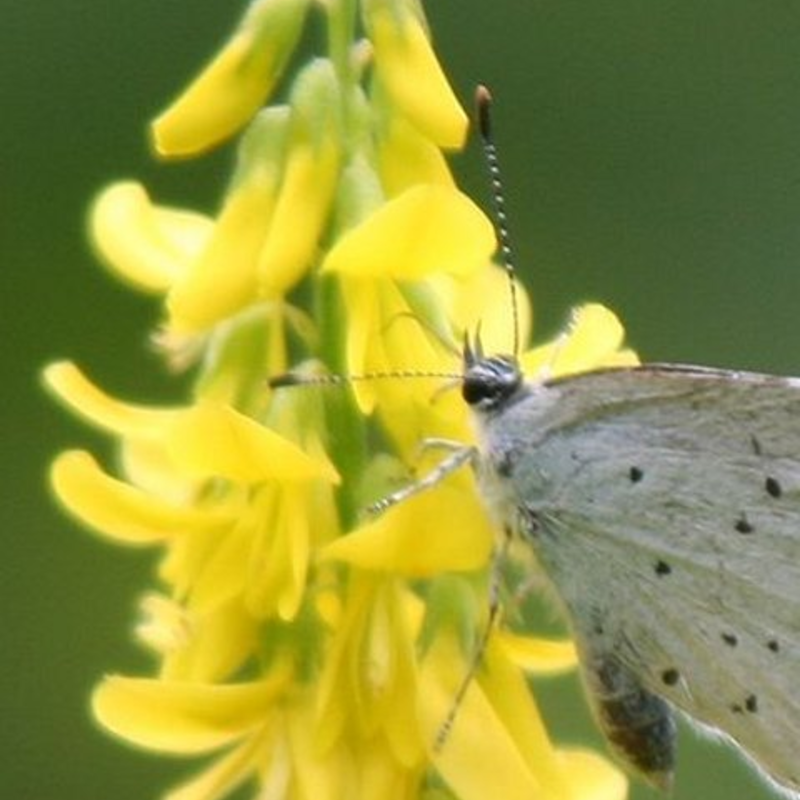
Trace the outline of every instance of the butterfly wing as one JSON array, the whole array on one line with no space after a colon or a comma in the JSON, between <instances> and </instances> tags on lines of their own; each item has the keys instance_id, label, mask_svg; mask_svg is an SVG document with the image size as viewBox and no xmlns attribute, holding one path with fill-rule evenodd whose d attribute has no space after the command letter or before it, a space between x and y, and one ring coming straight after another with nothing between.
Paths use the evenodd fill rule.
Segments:
<instances>
[{"instance_id":1,"label":"butterfly wing","mask_svg":"<svg viewBox=\"0 0 800 800\"><path fill-rule=\"evenodd\" d=\"M581 653L586 681L605 732L629 762L656 783L667 785L671 776L674 732L666 700L699 722L730 737L779 785L800 791L800 692L800 381L696 368L654 366L596 372L539 385L531 384L504 409L484 419L483 478L491 502L505 519L526 532L570 619Z\"/></svg>"}]
</instances>

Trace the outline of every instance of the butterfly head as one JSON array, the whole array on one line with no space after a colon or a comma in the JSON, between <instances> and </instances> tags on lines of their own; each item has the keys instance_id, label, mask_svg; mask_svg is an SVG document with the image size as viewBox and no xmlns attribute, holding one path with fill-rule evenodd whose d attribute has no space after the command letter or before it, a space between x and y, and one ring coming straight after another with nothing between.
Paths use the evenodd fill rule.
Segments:
<instances>
[{"instance_id":1,"label":"butterfly head","mask_svg":"<svg viewBox=\"0 0 800 800\"><path fill-rule=\"evenodd\" d=\"M474 409L487 413L502 407L510 398L520 390L524 382L518 361L514 356L498 354L485 356L479 337L476 335L474 342L470 342L469 337L465 338L463 353L463 368L462 395L466 403Z\"/></svg>"}]
</instances>

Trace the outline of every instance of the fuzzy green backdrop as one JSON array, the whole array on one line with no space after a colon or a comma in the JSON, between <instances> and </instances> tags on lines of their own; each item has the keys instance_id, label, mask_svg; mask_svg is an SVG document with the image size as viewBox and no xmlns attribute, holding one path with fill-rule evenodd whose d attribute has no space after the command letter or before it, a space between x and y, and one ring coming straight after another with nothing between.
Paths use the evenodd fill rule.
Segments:
<instances>
[{"instance_id":1,"label":"fuzzy green backdrop","mask_svg":"<svg viewBox=\"0 0 800 800\"><path fill-rule=\"evenodd\" d=\"M534 295L541 334L555 331L573 302L600 299L621 314L631 341L648 360L682 361L800 374L800 4L787 0L501 0L432 0L427 7L441 58L466 103L478 79L492 85L496 99L496 123L518 262ZM143 800L176 780L185 765L143 756L113 742L95 729L87 714L87 697L92 683L106 670L135 670L143 658L128 639L135 598L151 563L148 554L113 549L82 532L53 509L43 479L50 454L69 444L103 445L44 398L36 382L39 365L54 357L72 356L113 393L147 402L165 397L170 383L147 352L144 333L156 318L155 306L112 282L95 264L84 239L84 212L95 190L112 179L137 175L163 200L210 209L227 178L231 154L225 149L203 162L159 166L148 157L144 126L220 43L239 15L240 3L108 0L0 2L0 240L2 263L3 452L0 697L0 796L41 800ZM675 800L742 800L770 795L731 753L683 731ZM543 685L544 704L564 738L597 740L573 681ZM486 197L482 161L474 148L456 161L463 183L479 201ZM637 785L632 796L638 800L656 796Z\"/></svg>"}]
</instances>

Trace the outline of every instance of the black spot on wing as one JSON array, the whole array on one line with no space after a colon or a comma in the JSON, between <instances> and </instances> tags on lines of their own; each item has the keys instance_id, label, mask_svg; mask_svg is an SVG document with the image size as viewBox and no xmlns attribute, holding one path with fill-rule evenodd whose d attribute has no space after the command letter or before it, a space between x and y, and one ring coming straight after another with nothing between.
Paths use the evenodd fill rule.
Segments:
<instances>
[{"instance_id":1,"label":"black spot on wing","mask_svg":"<svg viewBox=\"0 0 800 800\"><path fill-rule=\"evenodd\" d=\"M515 460L511 451L505 451L495 462L495 471L502 477L510 477L513 473L515 464Z\"/></svg>"},{"instance_id":2,"label":"black spot on wing","mask_svg":"<svg viewBox=\"0 0 800 800\"><path fill-rule=\"evenodd\" d=\"M671 566L667 562L663 560L658 560L654 566L654 571L657 576L662 577L671 574L672 570Z\"/></svg>"},{"instance_id":3,"label":"black spot on wing","mask_svg":"<svg viewBox=\"0 0 800 800\"><path fill-rule=\"evenodd\" d=\"M754 532L754 528L752 524L743 512L736 522L734 526L735 530L739 533L744 534L749 534Z\"/></svg>"},{"instance_id":4,"label":"black spot on wing","mask_svg":"<svg viewBox=\"0 0 800 800\"><path fill-rule=\"evenodd\" d=\"M732 648L736 647L739 642L738 637L734 633L728 632L723 632L721 635L722 641L728 646Z\"/></svg>"},{"instance_id":5,"label":"black spot on wing","mask_svg":"<svg viewBox=\"0 0 800 800\"><path fill-rule=\"evenodd\" d=\"M595 635L601 637L605 635L605 628L604 623L606 615L605 611L599 607L593 607L591 614L591 629Z\"/></svg>"},{"instance_id":6,"label":"black spot on wing","mask_svg":"<svg viewBox=\"0 0 800 800\"><path fill-rule=\"evenodd\" d=\"M678 670L674 668L669 668L664 670L661 674L661 678L663 683L668 686L672 686L676 685L680 678L680 674Z\"/></svg>"},{"instance_id":7,"label":"black spot on wing","mask_svg":"<svg viewBox=\"0 0 800 800\"><path fill-rule=\"evenodd\" d=\"M767 647L770 651L774 653L778 653L780 649L780 645L777 639L770 639L767 643Z\"/></svg>"},{"instance_id":8,"label":"black spot on wing","mask_svg":"<svg viewBox=\"0 0 800 800\"><path fill-rule=\"evenodd\" d=\"M731 711L736 714L742 714L746 712L753 714L758 713L758 697L754 694L749 694L745 699L743 704L739 703L733 703L730 707Z\"/></svg>"},{"instance_id":9,"label":"black spot on wing","mask_svg":"<svg viewBox=\"0 0 800 800\"><path fill-rule=\"evenodd\" d=\"M782 489L781 485L777 479L771 476L766 478L765 483L765 489L768 495L776 499L781 497L782 493Z\"/></svg>"},{"instance_id":10,"label":"black spot on wing","mask_svg":"<svg viewBox=\"0 0 800 800\"><path fill-rule=\"evenodd\" d=\"M637 466L631 466L629 470L629 478L632 483L637 483L641 481L644 477L644 473L642 469Z\"/></svg>"}]
</instances>

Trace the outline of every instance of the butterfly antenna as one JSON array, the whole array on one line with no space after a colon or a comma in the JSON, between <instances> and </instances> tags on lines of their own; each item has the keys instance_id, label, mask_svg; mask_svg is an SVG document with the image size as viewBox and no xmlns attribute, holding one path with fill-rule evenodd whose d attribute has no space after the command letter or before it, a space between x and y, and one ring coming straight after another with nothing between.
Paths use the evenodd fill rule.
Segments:
<instances>
[{"instance_id":1,"label":"butterfly antenna","mask_svg":"<svg viewBox=\"0 0 800 800\"><path fill-rule=\"evenodd\" d=\"M370 382L384 380L437 378L442 379L460 380L462 376L459 374L440 371L406 370L396 370L381 372L366 372L361 374L341 375L333 373L315 374L310 374L291 372L276 375L267 379L267 384L271 389L300 386L333 387L346 386L356 382Z\"/></svg>"},{"instance_id":2,"label":"butterfly antenna","mask_svg":"<svg viewBox=\"0 0 800 800\"><path fill-rule=\"evenodd\" d=\"M478 85L475 96L478 127L490 181L492 201L496 219L496 228L501 252L502 266L508 276L513 316L513 353L515 357L519 355L520 347L519 315L515 269L505 208L505 199L496 145L492 134L491 115L492 96L486 85Z\"/></svg>"}]
</instances>

